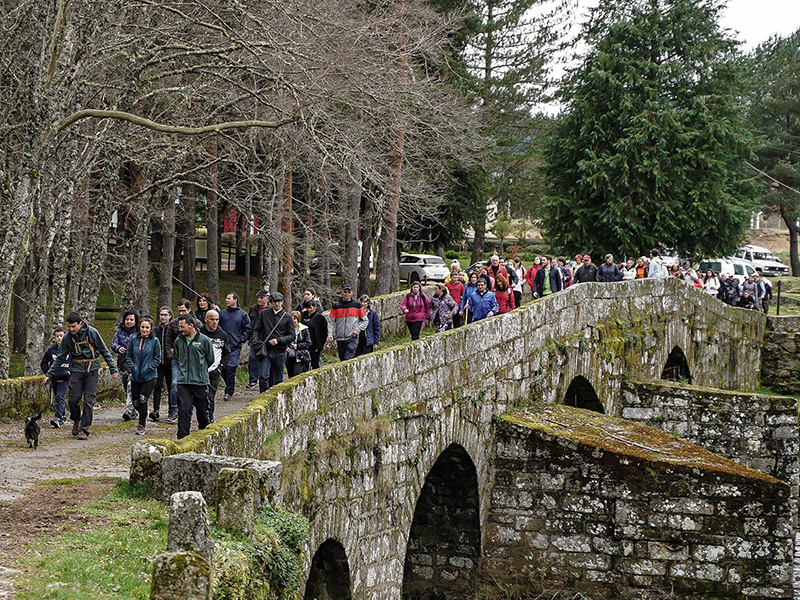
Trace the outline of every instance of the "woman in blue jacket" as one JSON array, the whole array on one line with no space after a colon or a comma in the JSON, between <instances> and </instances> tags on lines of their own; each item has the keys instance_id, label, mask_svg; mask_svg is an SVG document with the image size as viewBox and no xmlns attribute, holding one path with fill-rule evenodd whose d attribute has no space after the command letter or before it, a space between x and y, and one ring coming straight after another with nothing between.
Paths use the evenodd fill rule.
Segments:
<instances>
[{"instance_id":1,"label":"woman in blue jacket","mask_svg":"<svg viewBox=\"0 0 800 600\"><path fill-rule=\"evenodd\" d=\"M143 317L139 324L139 331L130 340L125 357L130 374L132 400L134 408L138 411L139 421L135 435L143 435L145 431L149 397L155 386L157 375L157 368L161 362L161 345L155 336L153 320L149 317Z\"/></svg>"}]
</instances>

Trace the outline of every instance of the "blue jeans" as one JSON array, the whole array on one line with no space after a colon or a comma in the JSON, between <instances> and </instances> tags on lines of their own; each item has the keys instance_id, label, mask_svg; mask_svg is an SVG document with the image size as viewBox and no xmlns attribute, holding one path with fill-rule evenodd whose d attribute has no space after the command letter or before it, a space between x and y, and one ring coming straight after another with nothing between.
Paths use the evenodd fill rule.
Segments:
<instances>
[{"instance_id":1,"label":"blue jeans","mask_svg":"<svg viewBox=\"0 0 800 600\"><path fill-rule=\"evenodd\" d=\"M65 399L70 383L70 379L64 380L53 380L51 383L51 389L54 396L54 417L59 420L65 420L66 416L66 406Z\"/></svg>"},{"instance_id":2,"label":"blue jeans","mask_svg":"<svg viewBox=\"0 0 800 600\"><path fill-rule=\"evenodd\" d=\"M248 364L249 384L257 384L263 367L263 359L257 359L251 346L248 359Z\"/></svg>"},{"instance_id":3,"label":"blue jeans","mask_svg":"<svg viewBox=\"0 0 800 600\"><path fill-rule=\"evenodd\" d=\"M283 373L287 355L285 351L279 352L269 352L266 357L262 362L262 368L261 375L259 379L259 391L262 393L274 385L283 381Z\"/></svg>"},{"instance_id":4,"label":"blue jeans","mask_svg":"<svg viewBox=\"0 0 800 600\"><path fill-rule=\"evenodd\" d=\"M355 357L358 344L358 337L354 336L346 340L337 340L337 348L340 361L343 361L351 359Z\"/></svg>"},{"instance_id":5,"label":"blue jeans","mask_svg":"<svg viewBox=\"0 0 800 600\"><path fill-rule=\"evenodd\" d=\"M236 371L239 365L241 347L233 348L232 347L229 361L223 371L223 378L226 383L224 393L227 396L233 396L235 389L235 381Z\"/></svg>"},{"instance_id":6,"label":"blue jeans","mask_svg":"<svg viewBox=\"0 0 800 600\"><path fill-rule=\"evenodd\" d=\"M171 373L172 377L169 398L169 406L170 412L177 411L178 406L177 383L180 371L179 364L176 358L172 358L171 361Z\"/></svg>"}]
</instances>

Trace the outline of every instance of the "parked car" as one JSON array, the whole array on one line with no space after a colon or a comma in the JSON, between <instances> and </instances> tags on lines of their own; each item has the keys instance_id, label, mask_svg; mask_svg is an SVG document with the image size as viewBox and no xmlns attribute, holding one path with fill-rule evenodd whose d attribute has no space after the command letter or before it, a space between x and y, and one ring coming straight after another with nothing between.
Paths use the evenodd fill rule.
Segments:
<instances>
[{"instance_id":1,"label":"parked car","mask_svg":"<svg viewBox=\"0 0 800 600\"><path fill-rule=\"evenodd\" d=\"M430 280L444 282L449 273L448 266L440 256L421 254L404 254L400 256L399 265L399 278L406 281L409 284L414 281L418 281L424 283Z\"/></svg>"},{"instance_id":2,"label":"parked car","mask_svg":"<svg viewBox=\"0 0 800 600\"><path fill-rule=\"evenodd\" d=\"M789 276L789 266L782 264L781 258L776 257L766 248L753 245L745 245L737 250L733 256L750 262L755 270L765 276Z\"/></svg>"},{"instance_id":3,"label":"parked car","mask_svg":"<svg viewBox=\"0 0 800 600\"><path fill-rule=\"evenodd\" d=\"M705 274L708 268L717 273L734 277L741 284L752 274L756 272L752 265L748 262L741 259L730 257L725 258L705 259L700 262L698 268L698 273Z\"/></svg>"}]
</instances>

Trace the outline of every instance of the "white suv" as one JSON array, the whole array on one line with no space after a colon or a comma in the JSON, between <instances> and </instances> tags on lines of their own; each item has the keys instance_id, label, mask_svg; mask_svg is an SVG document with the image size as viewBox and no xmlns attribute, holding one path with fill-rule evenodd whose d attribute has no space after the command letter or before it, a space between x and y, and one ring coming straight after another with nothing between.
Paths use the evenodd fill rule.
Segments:
<instances>
[{"instance_id":1,"label":"white suv","mask_svg":"<svg viewBox=\"0 0 800 600\"><path fill-rule=\"evenodd\" d=\"M699 274L705 275L707 270L710 269L714 272L734 277L741 285L748 277L756 272L752 265L742 259L734 258L718 258L714 259L706 259L700 262L698 269Z\"/></svg>"},{"instance_id":2,"label":"white suv","mask_svg":"<svg viewBox=\"0 0 800 600\"><path fill-rule=\"evenodd\" d=\"M418 281L424 283L430 280L444 282L449 273L449 270L444 260L440 256L421 254L405 254L400 256L399 265L399 278L406 281L409 285L414 281Z\"/></svg>"},{"instance_id":3,"label":"white suv","mask_svg":"<svg viewBox=\"0 0 800 600\"><path fill-rule=\"evenodd\" d=\"M736 257L750 262L757 271L765 276L789 276L789 267L781 262L780 258L776 257L766 248L753 245L747 245L738 249L735 254Z\"/></svg>"}]
</instances>

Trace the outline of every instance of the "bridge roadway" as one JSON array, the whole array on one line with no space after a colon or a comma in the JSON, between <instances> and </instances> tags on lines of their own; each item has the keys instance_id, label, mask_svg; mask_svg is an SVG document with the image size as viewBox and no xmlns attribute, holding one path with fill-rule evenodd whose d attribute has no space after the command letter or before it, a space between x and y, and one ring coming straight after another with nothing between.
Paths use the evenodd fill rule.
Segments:
<instances>
[{"instance_id":1,"label":"bridge roadway","mask_svg":"<svg viewBox=\"0 0 800 600\"><path fill-rule=\"evenodd\" d=\"M632 458L627 454L634 446L648 447L648 440L602 450L602 444L552 442L564 434L534 427L531 434L519 434L519 424L508 425L501 416L537 401L546 405L562 404L575 378L589 383L609 416L622 414L622 382L658 380L674 349L679 348L695 385L750 393L758 388L764 314L731 308L675 279L580 285L492 319L308 373L276 386L237 413L176 443L154 440L138 443L132 453L131 480L150 483L159 492L162 456L186 451L282 460L282 500L308 516L312 529L307 598L329 597L386 600L468 580L480 562L509 567L508 556L529 561L516 570L532 577L531 565L552 559L594 591L619 585L646 588L677 579L667 564L686 562L678 580L690 582L682 597L692 598L691 583L706 579L741 591L742 573L717 553L741 556L744 550L730 546L749 534L740 532L715 544L709 541L724 520L713 521L718 514L738 514L748 507L725 505L721 489L749 498L761 485L772 497L757 497L764 514L765 539L770 556L791 561L790 538L776 533L792 516L787 485L742 467L702 468L684 469L679 461ZM592 492L609 520L590 533L577 515L591 513L589 498L563 497L562 501L580 504L569 527L553 515L526 530L524 514L515 515L513 524L502 525L497 464L514 460L499 429L541 459L552 451L564 454L542 464L545 470L571 456L573 473L588 463L587 472L619 482L617 489L604 491L610 497L628 484L621 474L632 463L666 475L641 494L685 494L680 508L662 508L661 534L648 539L634 517L638 508L625 505L621 495L612 507ZM791 597L790 574L766 576L760 586L752 585L746 597ZM431 516L450 510L464 527L449 528L449 541L431 538L439 524L414 518L427 510ZM462 549L447 557L425 549L425 540ZM668 523L670 510L685 510L680 526ZM514 554L515 539L525 536L525 558ZM549 502L546 484L530 492L542 502ZM679 471L681 480L675 489L659 487ZM551 472L562 492L571 475ZM706 541L690 554L684 536ZM605 559L593 565L590 557L603 552L604 539L609 544ZM519 478L539 480L520 462ZM615 531L613 522L631 520L630 528ZM606 471L595 464L601 454L609 459ZM700 560L703 551L725 570ZM531 499L522 494L510 503L522 506ZM551 531L548 538L537 537L536 528ZM669 444L654 434L652 445ZM613 419L605 427L626 429ZM672 447L663 454L678 456ZM706 497L693 495L701 487ZM407 561L415 553L414 569Z\"/></svg>"}]
</instances>

